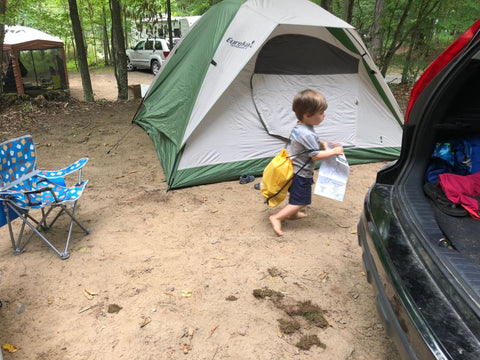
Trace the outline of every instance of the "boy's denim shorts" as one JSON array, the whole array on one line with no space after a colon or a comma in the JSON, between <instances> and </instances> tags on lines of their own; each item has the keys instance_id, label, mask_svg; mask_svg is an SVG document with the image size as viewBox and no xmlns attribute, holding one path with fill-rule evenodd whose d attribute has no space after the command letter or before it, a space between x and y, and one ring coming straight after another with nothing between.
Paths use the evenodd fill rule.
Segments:
<instances>
[{"instance_id":1,"label":"boy's denim shorts","mask_svg":"<svg viewBox=\"0 0 480 360\"><path fill-rule=\"evenodd\" d=\"M311 204L312 198L312 190L313 178L307 178L296 175L293 178L292 183L289 189L290 196L289 197L289 204L294 205L307 205Z\"/></svg>"}]
</instances>

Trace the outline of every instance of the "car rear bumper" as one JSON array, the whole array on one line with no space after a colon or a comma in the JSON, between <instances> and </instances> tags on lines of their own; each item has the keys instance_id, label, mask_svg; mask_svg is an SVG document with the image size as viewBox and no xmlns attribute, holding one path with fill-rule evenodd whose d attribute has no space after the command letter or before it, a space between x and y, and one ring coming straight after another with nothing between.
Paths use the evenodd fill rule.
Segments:
<instances>
[{"instance_id":1,"label":"car rear bumper","mask_svg":"<svg viewBox=\"0 0 480 360\"><path fill-rule=\"evenodd\" d=\"M383 320L387 333L395 343L402 359L452 359L442 343L449 330L437 326L443 321L451 321L461 327L459 318L443 295L421 259L419 242L407 227L403 227L398 216L399 208L392 203L392 186L374 185L365 197L364 208L358 226L359 245L363 248L363 259L368 281L373 285L376 293L376 305L379 313ZM442 312L443 316L438 316L437 312Z\"/></svg>"},{"instance_id":2,"label":"car rear bumper","mask_svg":"<svg viewBox=\"0 0 480 360\"><path fill-rule=\"evenodd\" d=\"M480 319L477 312L478 303L466 301L459 291L460 280L450 275L453 269L446 268L445 254L429 246L413 223L406 217L408 202L399 200L400 195L394 186L376 183L370 190L365 198L364 207L358 226L358 240L363 249L363 258L368 280L375 288L378 311L383 319L387 333L394 341L402 357L406 359L435 359L476 360L480 359L480 345L478 330L480 326ZM439 249L445 251L453 251L443 248Z\"/></svg>"},{"instance_id":3,"label":"car rear bumper","mask_svg":"<svg viewBox=\"0 0 480 360\"><path fill-rule=\"evenodd\" d=\"M411 347L407 338L390 303L390 301L384 288L387 284L381 279L386 279L386 274L383 266L379 264L380 273L371 252L370 246L374 246L370 235L366 229L368 227L365 215L364 216L363 212L358 227L358 236L359 244L362 248L362 258L365 269L367 281L374 287L376 307L387 333L393 340L403 360L404 359L418 359ZM414 328L413 324L404 324L404 327ZM388 285L391 289L390 283Z\"/></svg>"}]
</instances>

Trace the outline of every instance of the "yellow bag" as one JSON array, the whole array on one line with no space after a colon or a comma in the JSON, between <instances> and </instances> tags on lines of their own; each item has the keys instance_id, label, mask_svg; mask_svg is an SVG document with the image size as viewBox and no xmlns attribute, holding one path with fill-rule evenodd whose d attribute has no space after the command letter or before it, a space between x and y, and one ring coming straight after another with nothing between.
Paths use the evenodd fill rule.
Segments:
<instances>
[{"instance_id":1,"label":"yellow bag","mask_svg":"<svg viewBox=\"0 0 480 360\"><path fill-rule=\"evenodd\" d=\"M288 190L291 184L291 179L293 178L294 174L292 163L289 157L286 149L282 149L282 151L273 158L263 171L263 178L260 187L260 189L265 199L265 202L271 207L277 206L285 199Z\"/></svg>"}]
</instances>

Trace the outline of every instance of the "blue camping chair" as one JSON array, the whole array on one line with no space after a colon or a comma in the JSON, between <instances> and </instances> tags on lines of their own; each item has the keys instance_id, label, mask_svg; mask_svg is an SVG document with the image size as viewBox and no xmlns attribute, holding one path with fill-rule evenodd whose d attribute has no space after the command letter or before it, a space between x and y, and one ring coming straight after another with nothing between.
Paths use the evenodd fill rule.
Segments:
<instances>
[{"instance_id":1,"label":"blue camping chair","mask_svg":"<svg viewBox=\"0 0 480 360\"><path fill-rule=\"evenodd\" d=\"M81 180L81 171L89 158L82 158L66 168L55 171L43 171L37 169L35 146L31 135L26 135L0 144L0 226L8 225L11 240L14 254L21 254L33 235L37 235L64 260L69 257L68 248L74 223L78 224L86 234L91 233L75 217L77 202L84 190L88 180ZM64 212L71 218L64 251L60 252L40 231L45 231L51 228L56 221ZM71 186L66 186L65 178L69 175L78 171L78 182ZM17 236L15 236L12 225L12 221L19 218L23 221ZM39 220L31 216L31 210L41 210L41 216ZM49 223L47 219L54 209L58 209L53 220ZM26 226L33 230L26 236Z\"/></svg>"}]
</instances>

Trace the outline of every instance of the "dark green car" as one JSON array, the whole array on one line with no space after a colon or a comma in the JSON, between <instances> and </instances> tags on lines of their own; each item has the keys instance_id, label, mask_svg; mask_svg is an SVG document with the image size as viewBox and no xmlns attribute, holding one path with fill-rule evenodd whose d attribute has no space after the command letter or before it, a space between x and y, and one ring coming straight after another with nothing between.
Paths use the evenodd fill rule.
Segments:
<instances>
[{"instance_id":1,"label":"dark green car","mask_svg":"<svg viewBox=\"0 0 480 360\"><path fill-rule=\"evenodd\" d=\"M364 207L358 226L358 235L368 280L375 288L378 311L384 320L387 333L393 338L402 357L406 359L480 359L480 216L479 212L480 190L480 19L430 65L413 88L406 116L400 159L379 171L376 181L366 196Z\"/></svg>"}]
</instances>

